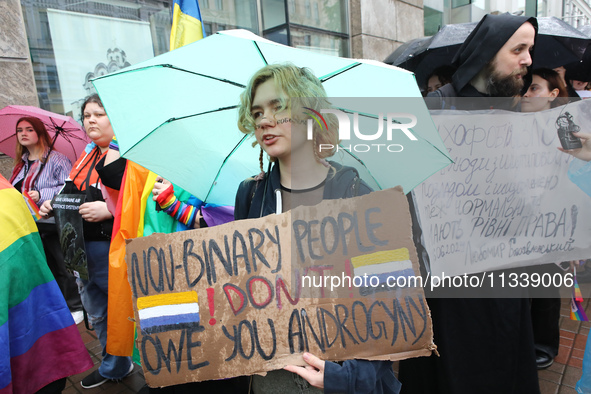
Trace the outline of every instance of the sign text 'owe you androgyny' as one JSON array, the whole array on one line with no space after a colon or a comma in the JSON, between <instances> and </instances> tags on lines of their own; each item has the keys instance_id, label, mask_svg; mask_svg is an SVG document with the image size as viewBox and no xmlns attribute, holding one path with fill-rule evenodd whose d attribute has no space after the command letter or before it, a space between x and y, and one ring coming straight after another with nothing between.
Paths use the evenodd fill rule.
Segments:
<instances>
[{"instance_id":1,"label":"sign text 'owe you androgyny'","mask_svg":"<svg viewBox=\"0 0 591 394\"><path fill-rule=\"evenodd\" d=\"M431 319L422 288L413 285L397 286L419 273L417 258L411 235L411 225L407 201L401 190L397 188L350 199L325 201L315 207L300 207L284 214L234 222L211 228L134 239L127 246L128 275L133 295L135 317L138 328L137 342L147 382L152 387L254 374L281 368L288 364L303 364L301 353L308 351L326 360L343 360L356 358L392 360L431 354L433 347Z\"/></svg>"}]
</instances>

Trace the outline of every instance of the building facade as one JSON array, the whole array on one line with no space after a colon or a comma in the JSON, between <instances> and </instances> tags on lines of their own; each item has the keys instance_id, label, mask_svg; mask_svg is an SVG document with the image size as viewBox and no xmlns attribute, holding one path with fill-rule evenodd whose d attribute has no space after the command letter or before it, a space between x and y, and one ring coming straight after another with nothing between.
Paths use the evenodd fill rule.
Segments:
<instances>
[{"instance_id":1,"label":"building facade","mask_svg":"<svg viewBox=\"0 0 591 394\"><path fill-rule=\"evenodd\" d=\"M0 54L4 97L0 95L0 107L11 104L29 104L79 119L80 105L85 96L93 92L92 78L135 64L168 51L171 20L172 0L5 0L0 3L0 48L9 48ZM276 42L327 54L348 57L382 60L403 42L423 35L423 0L199 0L205 34L209 35L221 30L234 29L246 29ZM233 57L225 55L230 62Z\"/></svg>"},{"instance_id":2,"label":"building facade","mask_svg":"<svg viewBox=\"0 0 591 394\"><path fill-rule=\"evenodd\" d=\"M486 13L502 13L507 12L539 17L553 16L562 19L576 28L590 24L591 16L591 7L588 0L424 0L424 36L430 36L436 33L444 25L479 21Z\"/></svg>"}]
</instances>

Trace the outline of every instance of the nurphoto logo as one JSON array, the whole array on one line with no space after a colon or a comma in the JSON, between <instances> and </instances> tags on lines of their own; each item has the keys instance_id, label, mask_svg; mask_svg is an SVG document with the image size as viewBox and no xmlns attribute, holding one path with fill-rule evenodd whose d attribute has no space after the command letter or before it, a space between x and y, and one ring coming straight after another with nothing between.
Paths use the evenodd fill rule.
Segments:
<instances>
[{"instance_id":1,"label":"nurphoto logo","mask_svg":"<svg viewBox=\"0 0 591 394\"><path fill-rule=\"evenodd\" d=\"M345 150L358 153L367 152L374 150L378 152L382 150L395 153L403 151L404 147L400 144L374 143L352 144L346 145L346 141L351 140L351 124L350 115L341 110L333 109L321 109L320 112L308 107L303 107L310 112L304 114L311 116L307 121L307 140L313 140L313 133L314 121L322 129L328 129L327 122L322 114L332 114L336 116L339 124L338 131L341 144L337 146L330 144L319 144L319 150ZM417 119L415 115L407 113L388 113L384 119L384 113L379 113L377 119L377 131L373 132L361 132L359 125L359 113L353 111L353 134L358 140L367 141L377 141L383 138L384 130L384 122L386 125L386 141L392 141L393 133L400 131L411 141L418 141L410 129L417 125ZM400 122L400 119L409 120L405 123Z\"/></svg>"}]
</instances>

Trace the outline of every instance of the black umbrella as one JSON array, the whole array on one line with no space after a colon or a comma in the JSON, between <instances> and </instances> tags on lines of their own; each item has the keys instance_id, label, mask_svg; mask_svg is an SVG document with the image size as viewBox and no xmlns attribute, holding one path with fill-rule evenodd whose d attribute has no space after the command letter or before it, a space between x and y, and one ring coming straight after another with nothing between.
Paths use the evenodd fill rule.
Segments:
<instances>
[{"instance_id":1,"label":"black umbrella","mask_svg":"<svg viewBox=\"0 0 591 394\"><path fill-rule=\"evenodd\" d=\"M385 62L414 72L419 85L422 87L426 84L427 77L436 69L442 66L451 65L451 61L461 45L478 23L476 21L471 23L455 24L443 26L434 36L416 39L409 42L400 47L387 58ZM406 47L401 50L404 45Z\"/></svg>"},{"instance_id":2,"label":"black umbrella","mask_svg":"<svg viewBox=\"0 0 591 394\"><path fill-rule=\"evenodd\" d=\"M417 39L421 44L409 45L406 51L401 51L395 59L392 54L387 58L395 61L391 64L414 72L419 85L426 84L426 79L436 68L446 65L450 65L457 50L476 26L477 22L467 23L443 26L439 32L430 38ZM591 39L581 32L558 18L552 17L539 17L538 22L539 28L533 62L533 68L543 67L552 68L579 61Z\"/></svg>"},{"instance_id":3,"label":"black umbrella","mask_svg":"<svg viewBox=\"0 0 591 394\"><path fill-rule=\"evenodd\" d=\"M547 68L554 68L581 60L586 49L591 40L590 38L569 24L555 17L537 17L539 27L538 38L535 47L534 60L533 64L534 68L546 67Z\"/></svg>"},{"instance_id":4,"label":"black umbrella","mask_svg":"<svg viewBox=\"0 0 591 394\"><path fill-rule=\"evenodd\" d=\"M423 52L426 49L422 48L429 43L432 37L430 36L428 37L416 38L409 41L401 45L384 60L384 63L396 66L406 62L412 62L415 58L416 54Z\"/></svg>"}]
</instances>

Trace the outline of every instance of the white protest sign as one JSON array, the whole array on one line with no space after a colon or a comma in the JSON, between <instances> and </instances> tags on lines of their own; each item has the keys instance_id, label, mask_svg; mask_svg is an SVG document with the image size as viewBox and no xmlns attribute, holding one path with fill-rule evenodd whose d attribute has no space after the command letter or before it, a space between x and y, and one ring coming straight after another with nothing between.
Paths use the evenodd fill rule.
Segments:
<instances>
[{"instance_id":1,"label":"white protest sign","mask_svg":"<svg viewBox=\"0 0 591 394\"><path fill-rule=\"evenodd\" d=\"M537 113L517 113L497 110L485 111L432 111L432 117L454 163L429 178L414 190L417 213L423 233L423 241L430 258L432 274L454 275L481 272L497 269L550 263L591 257L591 199L569 180L567 173L572 157L557 150L560 145L557 133L556 118L568 111L584 132L586 125L591 125L591 102L580 102Z\"/></svg>"}]
</instances>

